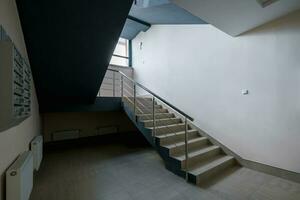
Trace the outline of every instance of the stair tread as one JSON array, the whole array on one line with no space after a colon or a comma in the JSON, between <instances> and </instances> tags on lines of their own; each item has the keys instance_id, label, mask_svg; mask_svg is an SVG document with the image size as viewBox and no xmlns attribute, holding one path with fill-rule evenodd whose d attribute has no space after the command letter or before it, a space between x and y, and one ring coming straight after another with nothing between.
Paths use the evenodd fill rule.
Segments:
<instances>
[{"instance_id":1,"label":"stair tread","mask_svg":"<svg viewBox=\"0 0 300 200\"><path fill-rule=\"evenodd\" d=\"M170 133L162 135L155 136L158 138L162 138L171 137L173 136L185 134L185 131L180 131L178 132ZM191 129L193 130L188 130L188 133L199 132L197 130Z\"/></svg>"},{"instance_id":2,"label":"stair tread","mask_svg":"<svg viewBox=\"0 0 300 200\"><path fill-rule=\"evenodd\" d=\"M188 153L188 157L190 158L203 154L216 149L218 149L221 147L214 145L209 145L203 148L198 149ZM185 159L185 153L184 155L176 156L174 157L177 159L181 161L184 161Z\"/></svg>"},{"instance_id":3,"label":"stair tread","mask_svg":"<svg viewBox=\"0 0 300 200\"><path fill-rule=\"evenodd\" d=\"M156 119L155 121L157 122L162 121L175 120L179 120L181 119L176 117L172 117L170 118ZM143 122L151 122L154 120L152 119L148 120L140 120Z\"/></svg>"},{"instance_id":4,"label":"stair tread","mask_svg":"<svg viewBox=\"0 0 300 200\"><path fill-rule=\"evenodd\" d=\"M175 127L177 126L184 125L184 123L178 123L174 124L161 126L157 126L155 127L156 129L161 128ZM153 127L146 127L149 129L153 129Z\"/></svg>"},{"instance_id":5,"label":"stair tread","mask_svg":"<svg viewBox=\"0 0 300 200\"><path fill-rule=\"evenodd\" d=\"M200 164L193 167L194 168L188 171L188 172L193 175L197 176L202 174L224 163L232 159L234 159L234 157L228 155L224 155L222 156L218 156L214 157L214 159L209 162L204 163L200 163Z\"/></svg>"},{"instance_id":6,"label":"stair tread","mask_svg":"<svg viewBox=\"0 0 300 200\"><path fill-rule=\"evenodd\" d=\"M174 116L174 114L172 113L157 113L154 115L167 115ZM152 114L146 113L139 113L141 114L137 114L137 116L152 116Z\"/></svg>"},{"instance_id":7,"label":"stair tread","mask_svg":"<svg viewBox=\"0 0 300 200\"><path fill-rule=\"evenodd\" d=\"M164 108L160 108L155 110L156 113L154 114L168 113L169 110ZM138 106L137 105L137 109L142 110L140 111L148 112L144 114L151 114L152 116L152 111L153 113L152 109L142 108ZM162 111L164 112L161 112Z\"/></svg>"},{"instance_id":8,"label":"stair tread","mask_svg":"<svg viewBox=\"0 0 300 200\"><path fill-rule=\"evenodd\" d=\"M197 183L201 179L206 177L220 169L226 167L234 161L234 157L227 155L223 154L221 150L220 146L214 145L209 142L207 137L202 137L197 129L191 129L187 130L188 134L191 134L191 136L188 140L188 144L191 145L189 150L188 157L190 161L186 160L184 149L185 145L184 137L186 132L184 130L185 123L182 122L180 118L175 115L167 109L160 105L155 111L167 111L165 112L159 112L155 114L157 123L158 121L160 125L154 127L160 131L158 133L155 137L159 139L161 146L167 148L169 152L169 156L174 159L178 160L181 164L181 169L185 168L183 164L187 164L189 174L197 177ZM153 113L139 113L135 116L140 117L139 121L144 123L145 128L152 130L155 128L150 124L153 123ZM149 110L146 106L144 110L148 111Z\"/></svg>"},{"instance_id":9,"label":"stair tread","mask_svg":"<svg viewBox=\"0 0 300 200\"><path fill-rule=\"evenodd\" d=\"M185 145L185 143L183 140L182 142L178 142L173 144L165 145L164 147L171 149L172 148L180 147ZM188 140L188 144L197 143L195 142L206 140L208 139L205 137L200 137L199 135L199 137Z\"/></svg>"},{"instance_id":10,"label":"stair tread","mask_svg":"<svg viewBox=\"0 0 300 200\"><path fill-rule=\"evenodd\" d=\"M156 126L156 127L170 125L175 124L182 123L181 119L179 118L162 118L164 119L159 119L155 120ZM146 127L153 127L153 120L152 119L143 121L141 122L145 124L143 125Z\"/></svg>"}]
</instances>

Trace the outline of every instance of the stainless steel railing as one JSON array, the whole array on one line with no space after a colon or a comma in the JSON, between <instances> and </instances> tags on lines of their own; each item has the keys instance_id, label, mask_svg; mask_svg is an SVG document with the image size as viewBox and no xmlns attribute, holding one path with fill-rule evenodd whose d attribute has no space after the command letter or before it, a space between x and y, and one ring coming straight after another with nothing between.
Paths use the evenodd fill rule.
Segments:
<instances>
[{"instance_id":1,"label":"stainless steel railing","mask_svg":"<svg viewBox=\"0 0 300 200\"><path fill-rule=\"evenodd\" d=\"M177 115L181 116L182 122L184 126L184 145L185 166L186 178L187 180L188 162L189 158L188 151L189 153L188 145L189 137L188 139L189 123L194 120L193 118L181 110L173 105L163 98L159 96L141 84L129 77L124 73L118 70L109 69L107 70L113 73L112 78L112 96L115 97L117 96L122 97L123 100L126 99L126 101L133 105L133 112L136 120L138 115L145 114L149 116L148 120L152 121L152 134L154 141L157 134L157 123L160 123L161 119L158 118L159 112L159 106L157 109L156 107L159 101L160 102L173 110ZM116 92L116 80L117 74L120 75L120 83L119 87L120 91ZM175 131L170 127L164 126L166 132L170 132ZM118 93L119 95L115 95Z\"/></svg>"}]
</instances>

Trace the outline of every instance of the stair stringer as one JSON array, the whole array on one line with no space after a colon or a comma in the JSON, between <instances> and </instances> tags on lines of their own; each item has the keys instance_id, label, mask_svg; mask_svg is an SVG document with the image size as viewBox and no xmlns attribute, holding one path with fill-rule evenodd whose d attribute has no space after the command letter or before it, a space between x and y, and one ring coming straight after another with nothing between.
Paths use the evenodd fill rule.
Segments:
<instances>
[{"instance_id":1,"label":"stair stringer","mask_svg":"<svg viewBox=\"0 0 300 200\"><path fill-rule=\"evenodd\" d=\"M144 128L143 123L137 119L137 118L128 105L127 105L123 103L122 105L125 112L129 118L143 135L152 147L156 149L156 150L162 158L164 162L166 169L167 169L173 173L181 177L185 177L186 172L181 169L181 162L169 156L169 151L167 148L159 146L159 141L156 137L155 141L152 136L152 132L148 129Z\"/></svg>"}]
</instances>

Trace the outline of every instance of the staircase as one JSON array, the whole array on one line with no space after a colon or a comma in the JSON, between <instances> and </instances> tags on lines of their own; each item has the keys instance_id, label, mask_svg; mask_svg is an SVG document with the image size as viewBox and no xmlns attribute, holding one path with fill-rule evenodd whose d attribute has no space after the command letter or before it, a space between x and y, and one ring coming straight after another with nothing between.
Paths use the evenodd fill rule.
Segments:
<instances>
[{"instance_id":1,"label":"staircase","mask_svg":"<svg viewBox=\"0 0 300 200\"><path fill-rule=\"evenodd\" d=\"M180 176L185 177L187 181L198 185L213 177L220 175L225 170L238 164L234 157L225 153L220 146L213 144L209 138L204 136L201 131L192 123L193 119L189 116L175 107L140 84L134 81L121 72L112 70L115 73L121 74L121 78L119 83L121 92L123 108L126 113L132 121L152 146L156 149L163 159L167 169Z\"/></svg>"}]
</instances>

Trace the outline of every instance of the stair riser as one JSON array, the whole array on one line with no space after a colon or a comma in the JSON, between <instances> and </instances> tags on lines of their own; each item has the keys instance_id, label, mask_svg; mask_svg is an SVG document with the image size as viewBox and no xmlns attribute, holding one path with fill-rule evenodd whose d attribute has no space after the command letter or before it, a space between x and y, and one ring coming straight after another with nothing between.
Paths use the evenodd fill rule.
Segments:
<instances>
[{"instance_id":1,"label":"stair riser","mask_svg":"<svg viewBox=\"0 0 300 200\"><path fill-rule=\"evenodd\" d=\"M153 104L153 101L151 100L137 99L136 100L137 104L140 105L148 107L152 107ZM157 102L154 102L154 103L156 106L163 107L161 106L160 104L159 106ZM134 101L133 97L130 101L132 101L133 104Z\"/></svg>"},{"instance_id":2,"label":"stair riser","mask_svg":"<svg viewBox=\"0 0 300 200\"><path fill-rule=\"evenodd\" d=\"M139 109L148 110L152 110L153 103L151 102L138 100L137 99L136 104ZM127 98L123 98L123 102L128 106L133 108L134 103L134 99L132 98L125 97ZM157 109L161 109L163 108L162 105L157 105L156 101L155 103L155 108Z\"/></svg>"},{"instance_id":3,"label":"stair riser","mask_svg":"<svg viewBox=\"0 0 300 200\"><path fill-rule=\"evenodd\" d=\"M152 114L152 110L142 109L137 109L136 112L138 114ZM168 110L166 109L159 109L155 110L155 112L156 114L161 113L168 113Z\"/></svg>"},{"instance_id":4,"label":"stair riser","mask_svg":"<svg viewBox=\"0 0 300 200\"><path fill-rule=\"evenodd\" d=\"M149 97L137 97L135 98L139 101L146 102L152 102L153 99Z\"/></svg>"},{"instance_id":5,"label":"stair riser","mask_svg":"<svg viewBox=\"0 0 300 200\"><path fill-rule=\"evenodd\" d=\"M227 169L235 165L236 163L237 162L233 159L229 160L221 164L214 168L209 170L206 172L202 174L197 176L196 179L196 184L199 185L204 182L216 175L221 173L222 171Z\"/></svg>"},{"instance_id":6,"label":"stair riser","mask_svg":"<svg viewBox=\"0 0 300 200\"><path fill-rule=\"evenodd\" d=\"M166 134L171 133L180 132L185 130L185 125L179 125L175 126L167 127L156 128L155 132L155 136L156 134L157 136Z\"/></svg>"},{"instance_id":7,"label":"stair riser","mask_svg":"<svg viewBox=\"0 0 300 200\"><path fill-rule=\"evenodd\" d=\"M162 145L167 145L176 143L181 142L183 142L185 139L185 134L177 134L179 135L168 136L170 137L160 138L159 140L159 144ZM188 133L188 135L189 139L193 139L199 137L199 136L198 132L190 132L192 133Z\"/></svg>"},{"instance_id":8,"label":"stair riser","mask_svg":"<svg viewBox=\"0 0 300 200\"><path fill-rule=\"evenodd\" d=\"M204 140L203 140L195 142L188 144L188 151L191 152L191 151L199 149L204 147L205 145L206 147L209 143L207 139L206 139ZM170 156L172 156L181 155L185 153L185 145L181 145L183 146L179 146L171 149L169 151Z\"/></svg>"},{"instance_id":9,"label":"stair riser","mask_svg":"<svg viewBox=\"0 0 300 200\"><path fill-rule=\"evenodd\" d=\"M137 102L138 101L145 102L152 102L152 98L146 98L140 97L136 97ZM127 100L133 101L134 99L134 97L132 96L128 96L130 95L126 96L125 95L124 99L129 99Z\"/></svg>"},{"instance_id":10,"label":"stair riser","mask_svg":"<svg viewBox=\"0 0 300 200\"><path fill-rule=\"evenodd\" d=\"M151 110L153 106L153 102L152 101L148 101L137 99L136 98L136 102L138 106L143 107L151 108ZM162 105L158 105L156 101L155 104L154 102L156 108L162 108ZM133 99L129 101L133 102L132 103L133 105L134 99Z\"/></svg>"},{"instance_id":11,"label":"stair riser","mask_svg":"<svg viewBox=\"0 0 300 200\"><path fill-rule=\"evenodd\" d=\"M138 109L147 113L152 113L153 105L152 100L138 99L137 98L136 102ZM168 114L168 110L164 108L163 107L162 105L158 105L156 101L154 104L155 104L156 113L166 113L164 112L160 112L161 109L165 110ZM134 100L134 98L130 98L126 97L128 98L124 98L124 102L128 105L133 108Z\"/></svg>"},{"instance_id":12,"label":"stair riser","mask_svg":"<svg viewBox=\"0 0 300 200\"><path fill-rule=\"evenodd\" d=\"M153 121L142 122L146 120L152 120L153 114L144 114L138 116L138 126L148 141L150 143L154 141L155 145L159 144L161 146L156 146L158 150L165 161L167 168L177 175L184 177L185 166L186 160L182 161L185 149L185 145L181 144L174 148L163 147L162 145L175 144L173 143L183 142L185 138L185 134L180 132L184 131L186 127L181 121L176 121L174 114L168 112L168 110L158 105L155 107L168 113L159 113L155 115L156 119L166 119L161 122L156 122L156 126L163 126L156 128L156 135L161 137L156 137L155 141L151 136ZM201 184L206 180L219 173L223 170L234 165L236 160L230 159L230 155L221 160L217 160L219 157L223 158L224 152L222 152L221 148L217 148L213 147L207 138L205 139L190 143L188 148L190 152L200 149L201 155L191 156L188 160L188 169L194 169L188 176L188 180L196 184ZM198 131L195 131L189 126L189 140L201 137ZM133 105L131 101L127 99L128 102L124 101L124 105L128 105L129 109L129 112L133 112ZM152 103L150 99L144 101L147 103ZM209 166L210 161L218 161L210 165ZM173 135L168 133L179 133ZM147 107L141 110L148 110ZM201 168L202 164L207 165ZM131 119L134 116L130 114ZM197 173L198 171L198 175L193 175ZM169 127L162 127L167 126Z\"/></svg>"},{"instance_id":13,"label":"stair riser","mask_svg":"<svg viewBox=\"0 0 300 200\"><path fill-rule=\"evenodd\" d=\"M194 166L196 164L212 157L220 154L221 153L221 149L219 148L215 149L214 149L210 151L204 153L200 155L195 156L188 159L188 167ZM182 169L185 169L185 164L186 160L185 160L181 162Z\"/></svg>"},{"instance_id":14,"label":"stair riser","mask_svg":"<svg viewBox=\"0 0 300 200\"><path fill-rule=\"evenodd\" d=\"M163 121L156 120L155 125L158 126L164 126L168 125L177 124L182 122L181 119L169 119L167 120L161 120ZM144 126L147 127L153 127L153 119L152 121L144 122Z\"/></svg>"},{"instance_id":15,"label":"stair riser","mask_svg":"<svg viewBox=\"0 0 300 200\"><path fill-rule=\"evenodd\" d=\"M162 114L156 114L155 117L157 119L161 119L174 118L175 116L174 114L170 113L164 113ZM147 120L151 120L153 117L152 115L148 114L149 115L139 116L138 115L139 120L143 121Z\"/></svg>"},{"instance_id":16,"label":"stair riser","mask_svg":"<svg viewBox=\"0 0 300 200\"><path fill-rule=\"evenodd\" d=\"M151 110L152 112L153 107L152 103L151 105L147 104L144 104L138 103L137 106L138 107L141 109ZM161 109L164 108L160 105L155 105L155 109Z\"/></svg>"}]
</instances>

